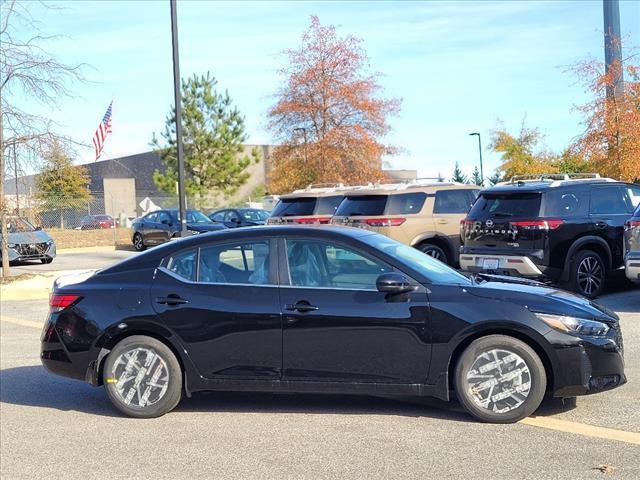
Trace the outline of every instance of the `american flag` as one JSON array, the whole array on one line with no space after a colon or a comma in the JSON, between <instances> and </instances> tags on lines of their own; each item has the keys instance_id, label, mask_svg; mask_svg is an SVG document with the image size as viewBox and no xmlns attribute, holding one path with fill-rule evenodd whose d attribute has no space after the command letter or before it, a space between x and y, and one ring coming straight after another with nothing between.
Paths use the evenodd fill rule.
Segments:
<instances>
[{"instance_id":1,"label":"american flag","mask_svg":"<svg viewBox=\"0 0 640 480\"><path fill-rule=\"evenodd\" d=\"M112 132L111 127L112 107L113 101L111 101L104 115L102 120L97 128L93 138L93 143L95 150L95 161L97 161L101 155L104 147L104 144L108 134Z\"/></svg>"}]
</instances>

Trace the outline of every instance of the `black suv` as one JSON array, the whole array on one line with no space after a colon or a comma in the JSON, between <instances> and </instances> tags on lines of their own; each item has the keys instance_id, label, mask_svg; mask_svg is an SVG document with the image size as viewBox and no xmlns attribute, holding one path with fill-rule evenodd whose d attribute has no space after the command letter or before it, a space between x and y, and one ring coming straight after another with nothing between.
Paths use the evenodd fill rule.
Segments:
<instances>
[{"instance_id":1,"label":"black suv","mask_svg":"<svg viewBox=\"0 0 640 480\"><path fill-rule=\"evenodd\" d=\"M462 243L460 262L462 270L507 275L517 275L565 283L569 288L590 298L598 296L602 291L608 274L623 266L623 240L624 224L640 201L640 185L623 183L593 175L583 178L571 178L566 175L544 175L532 180L516 179L482 191L461 226Z\"/></svg>"}]
</instances>

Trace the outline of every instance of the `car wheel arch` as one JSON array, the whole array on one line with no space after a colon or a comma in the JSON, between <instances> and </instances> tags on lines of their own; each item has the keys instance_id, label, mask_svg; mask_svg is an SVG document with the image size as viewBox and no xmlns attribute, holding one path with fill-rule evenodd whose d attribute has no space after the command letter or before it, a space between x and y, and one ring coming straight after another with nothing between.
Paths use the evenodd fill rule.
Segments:
<instances>
[{"instance_id":1,"label":"car wheel arch","mask_svg":"<svg viewBox=\"0 0 640 480\"><path fill-rule=\"evenodd\" d=\"M555 388L555 373L554 364L548 351L535 338L524 331L498 327L487 326L481 330L470 333L462 338L455 347L450 355L447 369L448 385L451 390L455 382L452 381L457 363L465 350L472 342L480 338L492 335L502 335L512 337L523 342L533 349L543 363L547 379L547 391L552 392Z\"/></svg>"},{"instance_id":2,"label":"car wheel arch","mask_svg":"<svg viewBox=\"0 0 640 480\"><path fill-rule=\"evenodd\" d=\"M570 272L572 265L572 259L577 253L583 250L591 250L600 255L605 262L605 269L607 273L611 270L613 263L613 255L610 247L606 241L600 237L596 236L586 236L578 239L571 245L566 256L563 270L562 279L564 281L568 281L570 277Z\"/></svg>"},{"instance_id":3,"label":"car wheel arch","mask_svg":"<svg viewBox=\"0 0 640 480\"><path fill-rule=\"evenodd\" d=\"M183 373L183 390L189 398L192 395L189 389L187 380L191 370L186 368L184 356L180 354L180 348L157 331L141 328L133 328L124 330L112 336L108 336L101 347L101 351L106 350L107 353L98 357L99 364L95 366L96 387L103 384L103 371L106 360L109 354L117 344L129 337L139 335L153 338L163 343L172 351L178 362Z\"/></svg>"}]
</instances>

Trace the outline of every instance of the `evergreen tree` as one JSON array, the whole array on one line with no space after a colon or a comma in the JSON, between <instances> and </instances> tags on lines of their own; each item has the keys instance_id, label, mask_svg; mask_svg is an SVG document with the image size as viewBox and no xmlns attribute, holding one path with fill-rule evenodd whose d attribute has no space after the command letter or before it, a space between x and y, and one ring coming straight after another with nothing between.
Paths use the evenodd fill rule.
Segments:
<instances>
[{"instance_id":1,"label":"evergreen tree","mask_svg":"<svg viewBox=\"0 0 640 480\"><path fill-rule=\"evenodd\" d=\"M185 187L187 195L202 198L212 194L231 195L247 182L249 174L246 170L252 161L259 162L258 154L255 150L249 155L243 155L244 149L243 143L248 139L245 130L244 118L234 106L228 92L221 93L216 90L217 82L208 72L206 75L192 77L182 81L182 116L185 170ZM161 135L163 143L153 134L151 145L157 149L166 168L165 172L155 171L153 179L159 189L175 195L178 174L175 111L173 107L165 122L165 128Z\"/></svg>"},{"instance_id":2,"label":"evergreen tree","mask_svg":"<svg viewBox=\"0 0 640 480\"><path fill-rule=\"evenodd\" d=\"M495 185L500 182L503 181L503 176L499 169L496 169L493 175L487 178L487 180L491 186Z\"/></svg>"},{"instance_id":3,"label":"evergreen tree","mask_svg":"<svg viewBox=\"0 0 640 480\"><path fill-rule=\"evenodd\" d=\"M480 174L480 172L477 166L475 166L472 173L469 183L475 185L482 186L482 178Z\"/></svg>"},{"instance_id":4,"label":"evergreen tree","mask_svg":"<svg viewBox=\"0 0 640 480\"><path fill-rule=\"evenodd\" d=\"M85 207L87 200L91 198L88 187L90 180L87 167L74 165L72 159L60 144L56 142L45 155L44 159L45 163L40 174L36 178L37 198L41 200L45 206L50 205L60 209L72 209Z\"/></svg>"},{"instance_id":5,"label":"evergreen tree","mask_svg":"<svg viewBox=\"0 0 640 480\"><path fill-rule=\"evenodd\" d=\"M460 168L458 162L456 162L451 180L452 182L467 183L468 180L466 175L464 175L464 174Z\"/></svg>"}]
</instances>

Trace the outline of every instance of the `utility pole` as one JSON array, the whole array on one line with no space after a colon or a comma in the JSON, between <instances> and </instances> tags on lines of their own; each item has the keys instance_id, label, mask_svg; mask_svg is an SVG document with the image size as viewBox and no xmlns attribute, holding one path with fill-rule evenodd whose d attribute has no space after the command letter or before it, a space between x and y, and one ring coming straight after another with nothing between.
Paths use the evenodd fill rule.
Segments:
<instances>
[{"instance_id":1,"label":"utility pole","mask_svg":"<svg viewBox=\"0 0 640 480\"><path fill-rule=\"evenodd\" d=\"M18 182L18 165L16 153L16 146L14 142L13 147L13 154L14 166L15 182L15 186L16 208L16 213L19 217L20 213L19 199Z\"/></svg>"},{"instance_id":2,"label":"utility pole","mask_svg":"<svg viewBox=\"0 0 640 480\"><path fill-rule=\"evenodd\" d=\"M610 99L620 98L623 93L622 47L621 44L619 0L603 0L604 37L605 69L606 74L613 74L613 85L607 86L606 89L607 98Z\"/></svg>"},{"instance_id":3,"label":"utility pole","mask_svg":"<svg viewBox=\"0 0 640 480\"><path fill-rule=\"evenodd\" d=\"M173 63L174 87L175 111L178 172L179 217L181 224L179 236L187 236L186 210L185 187L184 183L185 182L184 157L182 135L182 119L181 96L181 81L179 67L178 36L178 32L176 6L176 0L170 0L172 37Z\"/></svg>"},{"instance_id":4,"label":"utility pole","mask_svg":"<svg viewBox=\"0 0 640 480\"><path fill-rule=\"evenodd\" d=\"M482 155L481 138L481 134L478 132L474 132L469 134L469 136L477 136L478 138L479 158L480 166L481 186L484 186L483 162Z\"/></svg>"}]
</instances>

